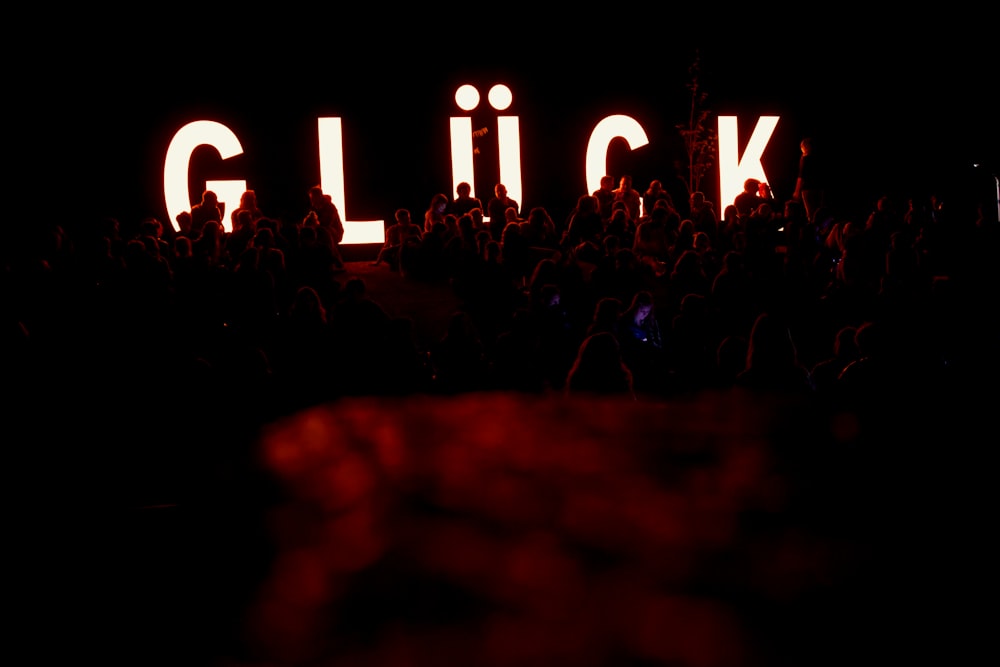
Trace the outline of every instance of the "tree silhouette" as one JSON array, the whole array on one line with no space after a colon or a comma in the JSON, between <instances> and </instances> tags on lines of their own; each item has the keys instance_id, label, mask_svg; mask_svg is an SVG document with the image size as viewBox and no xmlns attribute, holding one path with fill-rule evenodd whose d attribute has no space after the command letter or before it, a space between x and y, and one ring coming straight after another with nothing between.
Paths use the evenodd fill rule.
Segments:
<instances>
[{"instance_id":1,"label":"tree silhouette","mask_svg":"<svg viewBox=\"0 0 1000 667\"><path fill-rule=\"evenodd\" d=\"M688 69L690 77L687 87L690 93L689 117L686 124L677 125L678 130L683 139L688 160L688 172L687 183L689 191L701 190L701 181L717 161L717 133L710 123L712 112L704 106L708 96L702 89L700 81L701 65L700 51L696 50L694 60Z\"/></svg>"}]
</instances>

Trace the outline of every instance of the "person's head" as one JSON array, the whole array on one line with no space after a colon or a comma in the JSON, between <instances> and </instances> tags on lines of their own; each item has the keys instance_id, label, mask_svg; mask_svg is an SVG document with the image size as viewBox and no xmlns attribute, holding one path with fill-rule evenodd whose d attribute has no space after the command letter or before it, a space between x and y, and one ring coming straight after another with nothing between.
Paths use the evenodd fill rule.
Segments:
<instances>
[{"instance_id":1,"label":"person's head","mask_svg":"<svg viewBox=\"0 0 1000 667\"><path fill-rule=\"evenodd\" d=\"M616 322L620 316L624 308L621 300L615 297L603 297L596 304L592 319L596 322Z\"/></svg>"},{"instance_id":2,"label":"person's head","mask_svg":"<svg viewBox=\"0 0 1000 667\"><path fill-rule=\"evenodd\" d=\"M639 265L639 260L635 253L631 248L626 247L624 248L619 248L614 255L616 269L621 270L636 269Z\"/></svg>"},{"instance_id":3,"label":"person's head","mask_svg":"<svg viewBox=\"0 0 1000 667\"><path fill-rule=\"evenodd\" d=\"M702 207L705 203L705 196L703 192L699 191L695 191L690 194L689 201L692 209L697 209Z\"/></svg>"},{"instance_id":4,"label":"person's head","mask_svg":"<svg viewBox=\"0 0 1000 667\"><path fill-rule=\"evenodd\" d=\"M783 209L783 214L786 219L794 220L802 218L805 218L805 209L800 200L793 199L789 199L785 201Z\"/></svg>"},{"instance_id":5,"label":"person's head","mask_svg":"<svg viewBox=\"0 0 1000 667\"><path fill-rule=\"evenodd\" d=\"M207 221L202 229L201 236L206 239L219 240L224 232L221 223L215 220Z\"/></svg>"},{"instance_id":6,"label":"person's head","mask_svg":"<svg viewBox=\"0 0 1000 667\"><path fill-rule=\"evenodd\" d=\"M500 243L489 237L488 233L485 232L487 239L484 245L484 257L487 262L496 262L500 260L502 249Z\"/></svg>"},{"instance_id":7,"label":"person's head","mask_svg":"<svg viewBox=\"0 0 1000 667\"><path fill-rule=\"evenodd\" d=\"M786 323L766 312L762 312L757 316L751 329L747 353L747 368L760 367L772 367L797 363L797 352L789 329Z\"/></svg>"},{"instance_id":8,"label":"person's head","mask_svg":"<svg viewBox=\"0 0 1000 667\"><path fill-rule=\"evenodd\" d=\"M275 246L275 238L273 230L269 227L264 226L257 229L254 236L253 245L257 247L266 248Z\"/></svg>"},{"instance_id":9,"label":"person's head","mask_svg":"<svg viewBox=\"0 0 1000 667\"><path fill-rule=\"evenodd\" d=\"M463 234L474 234L476 231L473 219L469 213L465 213L458 217L457 220L456 225L459 231Z\"/></svg>"},{"instance_id":10,"label":"person's head","mask_svg":"<svg viewBox=\"0 0 1000 667\"><path fill-rule=\"evenodd\" d=\"M476 229L481 229L484 224L484 213L482 209L477 207L468 212L471 217L472 217L475 230Z\"/></svg>"},{"instance_id":11,"label":"person's head","mask_svg":"<svg viewBox=\"0 0 1000 667\"><path fill-rule=\"evenodd\" d=\"M233 221L235 230L251 230L254 228L253 223L253 215L250 209L243 207L234 211Z\"/></svg>"},{"instance_id":12,"label":"person's head","mask_svg":"<svg viewBox=\"0 0 1000 667\"><path fill-rule=\"evenodd\" d=\"M501 243L508 246L521 237L521 228L519 223L515 221L508 221L503 228L501 235Z\"/></svg>"},{"instance_id":13,"label":"person's head","mask_svg":"<svg viewBox=\"0 0 1000 667\"><path fill-rule=\"evenodd\" d=\"M535 227L544 227L550 219L547 210L543 207L533 207L529 213L528 220L531 225Z\"/></svg>"},{"instance_id":14,"label":"person's head","mask_svg":"<svg viewBox=\"0 0 1000 667\"><path fill-rule=\"evenodd\" d=\"M633 377L631 371L623 361L618 339L612 332L600 331L585 338L579 347L574 361L567 376L566 389L568 393L583 392L594 393L631 394L633 390Z\"/></svg>"},{"instance_id":15,"label":"person's head","mask_svg":"<svg viewBox=\"0 0 1000 667\"><path fill-rule=\"evenodd\" d=\"M411 215L409 210L404 208L396 209L395 215L395 219L397 223L402 224L410 224L411 220Z\"/></svg>"},{"instance_id":16,"label":"person's head","mask_svg":"<svg viewBox=\"0 0 1000 667\"><path fill-rule=\"evenodd\" d=\"M653 310L653 298L651 293L646 290L641 290L635 294L631 303L630 310L637 324L644 322L649 317Z\"/></svg>"},{"instance_id":17,"label":"person's head","mask_svg":"<svg viewBox=\"0 0 1000 667\"><path fill-rule=\"evenodd\" d=\"M202 195L201 204L209 207L218 205L218 198L216 192L209 190L205 190Z\"/></svg>"},{"instance_id":18,"label":"person's head","mask_svg":"<svg viewBox=\"0 0 1000 667\"><path fill-rule=\"evenodd\" d=\"M326 322L326 311L322 301L317 291L312 286L301 286L295 293L291 307L291 315L297 319L313 320L320 322Z\"/></svg>"},{"instance_id":19,"label":"person's head","mask_svg":"<svg viewBox=\"0 0 1000 667\"><path fill-rule=\"evenodd\" d=\"M364 279L358 276L354 276L347 280L344 286L345 295L350 298L361 299L367 294L367 284Z\"/></svg>"},{"instance_id":20,"label":"person's head","mask_svg":"<svg viewBox=\"0 0 1000 667\"><path fill-rule=\"evenodd\" d=\"M755 178L749 178L744 181L744 192L756 194L759 192L761 181Z\"/></svg>"},{"instance_id":21,"label":"person's head","mask_svg":"<svg viewBox=\"0 0 1000 667\"><path fill-rule=\"evenodd\" d=\"M593 195L583 195L579 197L577 204L577 210L581 212L597 212L599 208L599 201Z\"/></svg>"},{"instance_id":22,"label":"person's head","mask_svg":"<svg viewBox=\"0 0 1000 667\"><path fill-rule=\"evenodd\" d=\"M623 190L628 190L632 188L632 177L629 175L623 175L620 180L620 188Z\"/></svg>"},{"instance_id":23,"label":"person's head","mask_svg":"<svg viewBox=\"0 0 1000 667\"><path fill-rule=\"evenodd\" d=\"M261 263L262 267L276 275L284 273L287 267L284 252L281 248L275 247L269 247L261 251Z\"/></svg>"},{"instance_id":24,"label":"person's head","mask_svg":"<svg viewBox=\"0 0 1000 667\"><path fill-rule=\"evenodd\" d=\"M559 285L552 283L547 283L542 286L540 294L542 304L547 307L554 307L560 305L561 297L561 291Z\"/></svg>"},{"instance_id":25,"label":"person's head","mask_svg":"<svg viewBox=\"0 0 1000 667\"><path fill-rule=\"evenodd\" d=\"M460 198L466 198L470 197L472 188L468 182L460 182L456 187L456 192Z\"/></svg>"},{"instance_id":26,"label":"person's head","mask_svg":"<svg viewBox=\"0 0 1000 667\"><path fill-rule=\"evenodd\" d=\"M508 207L505 211L505 218L507 222L514 222L518 221L518 217L516 209L512 207Z\"/></svg>"},{"instance_id":27,"label":"person's head","mask_svg":"<svg viewBox=\"0 0 1000 667\"><path fill-rule=\"evenodd\" d=\"M507 190L505 186L500 183L496 183L494 190L495 196L500 199L506 198L507 194Z\"/></svg>"},{"instance_id":28,"label":"person's head","mask_svg":"<svg viewBox=\"0 0 1000 667\"><path fill-rule=\"evenodd\" d=\"M433 196L429 207L432 212L443 215L447 207L448 201L447 197L443 193L439 193Z\"/></svg>"},{"instance_id":29,"label":"person's head","mask_svg":"<svg viewBox=\"0 0 1000 667\"><path fill-rule=\"evenodd\" d=\"M659 180L652 180L649 185L649 191L653 193L660 193L663 189L662 182Z\"/></svg>"},{"instance_id":30,"label":"person's head","mask_svg":"<svg viewBox=\"0 0 1000 667\"><path fill-rule=\"evenodd\" d=\"M303 247L312 247L318 242L318 227L307 225L300 228L298 239L299 244Z\"/></svg>"},{"instance_id":31,"label":"person's head","mask_svg":"<svg viewBox=\"0 0 1000 667\"><path fill-rule=\"evenodd\" d=\"M845 325L838 330L835 335L833 347L834 354L838 356L856 357L858 354L858 350L855 338L857 330L857 326Z\"/></svg>"},{"instance_id":32,"label":"person's head","mask_svg":"<svg viewBox=\"0 0 1000 667\"><path fill-rule=\"evenodd\" d=\"M315 185L309 189L308 194L311 205L318 208L323 202L324 193L320 185Z\"/></svg>"},{"instance_id":33,"label":"person's head","mask_svg":"<svg viewBox=\"0 0 1000 667\"><path fill-rule=\"evenodd\" d=\"M600 178L600 189L605 190L613 190L614 186L614 177L610 175L606 175Z\"/></svg>"},{"instance_id":34,"label":"person's head","mask_svg":"<svg viewBox=\"0 0 1000 667\"><path fill-rule=\"evenodd\" d=\"M803 155L808 155L812 150L812 140L810 137L806 137L801 140L800 145L800 150Z\"/></svg>"},{"instance_id":35,"label":"person's head","mask_svg":"<svg viewBox=\"0 0 1000 667\"><path fill-rule=\"evenodd\" d=\"M251 189L252 190L247 190L241 195L239 208L244 209L242 208L254 209L257 205L257 200L255 191Z\"/></svg>"},{"instance_id":36,"label":"person's head","mask_svg":"<svg viewBox=\"0 0 1000 667\"><path fill-rule=\"evenodd\" d=\"M146 217L140 224L141 233L157 238L163 237L163 227L161 222L155 217Z\"/></svg>"},{"instance_id":37,"label":"person's head","mask_svg":"<svg viewBox=\"0 0 1000 667\"><path fill-rule=\"evenodd\" d=\"M177 236L174 242L174 250L177 257L184 258L191 258L193 251L190 237L181 235L182 236Z\"/></svg>"},{"instance_id":38,"label":"person's head","mask_svg":"<svg viewBox=\"0 0 1000 667\"><path fill-rule=\"evenodd\" d=\"M191 232L192 224L192 216L190 211L181 211L175 216L175 220L181 233L186 234ZM116 234L117 236L117 229Z\"/></svg>"}]
</instances>

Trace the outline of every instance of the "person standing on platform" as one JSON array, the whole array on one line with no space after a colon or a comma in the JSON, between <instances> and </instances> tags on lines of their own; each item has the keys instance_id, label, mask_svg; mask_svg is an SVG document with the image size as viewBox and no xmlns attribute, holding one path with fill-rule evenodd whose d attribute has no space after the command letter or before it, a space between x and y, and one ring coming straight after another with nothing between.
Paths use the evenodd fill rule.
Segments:
<instances>
[{"instance_id":1,"label":"person standing on platform","mask_svg":"<svg viewBox=\"0 0 1000 667\"><path fill-rule=\"evenodd\" d=\"M823 169L822 158L816 155L813 148L813 140L809 137L805 137L800 143L801 158L800 157L795 188L791 198L803 204L807 218L810 223L814 223L815 212L825 205L825 176Z\"/></svg>"}]
</instances>

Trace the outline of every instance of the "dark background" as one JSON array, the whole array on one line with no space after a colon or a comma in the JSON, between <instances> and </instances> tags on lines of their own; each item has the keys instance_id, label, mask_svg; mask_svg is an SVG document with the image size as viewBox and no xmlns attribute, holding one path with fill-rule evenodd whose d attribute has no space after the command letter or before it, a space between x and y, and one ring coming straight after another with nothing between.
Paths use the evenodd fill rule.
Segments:
<instances>
[{"instance_id":1,"label":"dark background","mask_svg":"<svg viewBox=\"0 0 1000 667\"><path fill-rule=\"evenodd\" d=\"M166 218L161 185L163 160L171 135L192 119L213 119L228 125L242 142L245 154L222 162L211 150L196 153L191 188L196 197L206 179L246 178L269 215L295 219L307 212L306 189L319 179L315 119L333 115L343 118L348 219L388 218L401 206L420 215L435 192L451 193L448 118L462 113L454 103L454 91L463 83L475 84L483 96L472 125L495 131L496 115L484 98L492 84L504 81L513 91L514 103L505 113L520 117L525 209L542 204L559 220L585 191L583 160L588 135L598 120L611 113L630 114L643 124L651 142L641 150L612 152L611 172L634 174L637 189L668 175L674 159L684 159L675 127L688 120L690 67L699 53L705 105L715 116L738 115L743 142L761 114L782 116L762 161L780 200L792 193L801 136L812 135L835 168L834 203L842 217L864 217L881 194L890 194L902 209L907 199L936 193L973 214L976 201L995 199L998 147L994 100L995 52L986 15L939 8L928 14L878 18L837 6L783 18L761 8L741 17L714 8L608 9L606 14L565 15L544 19L497 6L490 11L449 14L373 7L296 13L284 8L230 16L216 11L187 14L164 7L144 16L101 15L90 9L11 25L29 36L20 48L6 44L14 92L9 137L14 146L15 199L32 216L59 206L75 220L110 214L127 226L148 215ZM496 178L495 137L485 136L477 163L477 194L485 201ZM717 199L717 168L702 188Z\"/></svg>"},{"instance_id":2,"label":"dark background","mask_svg":"<svg viewBox=\"0 0 1000 667\"><path fill-rule=\"evenodd\" d=\"M688 117L687 69L700 49L706 104L716 114L737 114L748 133L759 114L782 116L764 160L779 197L792 192L800 137L811 134L838 168L833 199L845 216L864 216L881 194L922 197L937 189L961 208L994 195L998 150L995 95L995 23L990 15L941 8L881 18L840 5L792 7L786 17L761 6L727 18L721 4L698 11L668 5L653 14L628 5L578 10L547 20L502 6L454 15L429 8L403 15L388 7L340 7L294 13L283 6L244 10L237 17L154 4L123 15L88 5L60 11L45 6L8 16L2 50L6 67L5 149L9 223L81 225L98 216L117 216L126 228L147 215L165 216L161 187L163 158L172 133L193 119L219 119L238 135L246 153L225 163L205 164L208 178L247 178L268 214L293 218L306 213L306 189L318 179L315 118L326 115L344 118L348 218L385 217L402 205L419 215L435 192L450 192L448 129L456 87L471 82L484 93L500 80L510 85L521 125L526 206L545 205L558 218L582 195L584 146L593 124L612 112L639 118L651 138L648 148L615 158L615 173L631 172L642 189L672 163L673 128ZM170 443L211 406L183 396L171 406L145 406L163 418L149 425L137 417L111 427L107 408L133 387L105 388L97 378L44 387L47 404L11 422L32 427L11 438L15 627L34 657L100 654L105 664L223 664L195 657L231 656L232 620L249 597L270 547L257 532L270 489L223 466L183 470L195 488L218 477L227 481L202 504L122 512L117 492L146 482L120 473L137 460L151 468L160 461L137 444ZM774 419L781 432L763 438L785 446L821 443L799 483L804 494L760 529L791 526L823 547L870 546L859 573L840 561L818 574L834 578L804 587L804 597L777 601L762 616L751 606L747 615L768 649L788 654L785 664L885 664L888 655L951 659L986 653L984 620L976 611L991 553L985 548L990 466L984 465L987 409L952 410L954 401L935 406L918 420L894 422L895 410L847 451L807 419ZM715 412L658 412L647 415L670 426L654 430L639 411L616 412L603 433L654 439L674 435L678 443L729 440L703 435ZM434 406L435 424L451 429L466 411ZM403 431L423 438L426 419L418 404ZM514 422L492 405L481 431ZM150 348L135 364L157 369L162 359ZM473 127L487 126L497 116L483 103ZM181 442L193 449L216 436L212 430ZM172 465L186 464L187 448L167 458ZM781 582L786 561L775 560L773 580ZM739 591L743 581L730 576L720 582ZM722 550L742 563L739 548ZM174 469L154 470L172 481ZM486 159L479 176L489 184ZM374 598L361 586L357 599Z\"/></svg>"}]
</instances>

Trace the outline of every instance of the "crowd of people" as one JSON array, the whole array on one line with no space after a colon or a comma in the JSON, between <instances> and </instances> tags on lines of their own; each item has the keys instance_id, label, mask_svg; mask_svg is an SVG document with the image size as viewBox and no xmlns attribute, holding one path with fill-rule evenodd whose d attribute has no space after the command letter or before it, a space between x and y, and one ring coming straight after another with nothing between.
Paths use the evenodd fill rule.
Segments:
<instances>
[{"instance_id":1,"label":"crowd of people","mask_svg":"<svg viewBox=\"0 0 1000 667\"><path fill-rule=\"evenodd\" d=\"M998 226L986 218L959 219L937 199L911 199L902 206L885 195L866 216L854 218L827 207L807 139L795 191L787 201L775 201L766 185L750 178L734 201L718 207L699 190L674 198L657 179L638 191L629 175L604 177L597 192L582 194L566 219L554 219L542 205L524 212L499 183L486 205L460 183L454 196L436 193L423 213L399 209L372 264L410 280L448 284L461 303L440 340L417 340L412 321L391 316L359 276L349 273L339 247L344 230L338 209L317 185L308 192L308 209L301 221L270 218L249 190L234 210L224 213L212 191L169 226L151 217L126 234L117 219L108 216L71 234L60 223L21 229L5 258L4 366L28 386L48 378L84 387L97 376L137 387L160 381L198 388L207 376L270 415L346 395L400 395L502 390L554 393L586 392L656 398L734 387L863 401L888 391L937 388L967 382L996 364L984 313L996 282L990 259Z\"/></svg>"},{"instance_id":2,"label":"crowd of people","mask_svg":"<svg viewBox=\"0 0 1000 667\"><path fill-rule=\"evenodd\" d=\"M499 183L485 207L463 183L454 196L434 195L423 212L398 209L381 248L355 268L341 247L343 224L338 210L319 188L304 196L301 220L275 219L249 190L234 211L224 212L211 191L170 226L151 218L131 227L109 216L70 227L34 219L8 230L4 251L2 376L18 502L52 510L19 544L46 544L44 582L87 620L107 602L109 580L128 603L116 608L142 650L188 650L175 629L194 614L218 634L219 618L245 600L242 587L264 555L255 510L281 536L323 535L322 567L361 567L357 585L327 587L348 612L341 616L293 596L271 595L278 621L254 637L292 628L290 647L308 633L353 632L355 620L395 632L415 585L409 517L423 530L449 516L456 525L426 538L462 578L470 562L506 589L504 573L536 572L542 598L579 565L575 540L592 535L620 566L626 590L716 591L755 624L762 617L752 590L733 585L746 553L768 567L744 575L784 594L790 581L814 576L809 592L827 590L826 576L849 566L803 565L843 550L843 535L876 558L875 575L838 595L835 608L820 593L772 615L776 650L787 650L790 634L808 651L826 650L828 628L861 618L881 637L885 611L861 586L913 596L912 620L924 623L929 570L947 571L947 588L981 549L957 547L985 525L973 509L989 488L978 460L990 437L976 417L990 417L998 349L990 304L996 288L997 220L961 216L939 201L881 199L859 219L831 209L806 179L780 204L754 179L721 211L700 191L677 198L655 183L639 190L626 175L580 197L568 216L555 218L541 205L524 211ZM394 285L409 280L452 295L456 304L439 339L421 337L413 319L397 316L363 278L383 271ZM778 542L773 505L786 490L756 445L761 437L780 451L775 469L790 466L796 499L785 502L780 518L822 532L823 543L796 538L760 552L762 538ZM469 551L470 517L485 509L488 524L510 516L545 547L522 552L520 538ZM291 496L323 499L292 505L300 515L265 511L275 491L252 446L264 439L267 465L308 480ZM546 517L558 496L572 529L557 535ZM413 594L449 610L478 598ZM164 531L162 507L185 513L189 523ZM712 631L696 650L739 645ZM31 587L28 597L50 617L52 598ZM542 562L537 572L491 559L509 551L517 563ZM406 566L386 580L384 550ZM297 546L295 564L274 572L311 571ZM407 509L407 522L370 512ZM565 406L544 397L595 397ZM315 610L322 622L285 622ZM750 416L775 425L746 432ZM917 537L886 547L903 528ZM565 597L573 611L598 607ZM633 576L647 564L660 580ZM676 563L700 567L675 578ZM621 613L646 616L650 607L639 605ZM726 492L741 495L721 515ZM549 638L525 621L527 636ZM194 516L205 538L191 539ZM122 508L143 508L143 523ZM66 595L79 587L95 597Z\"/></svg>"}]
</instances>

